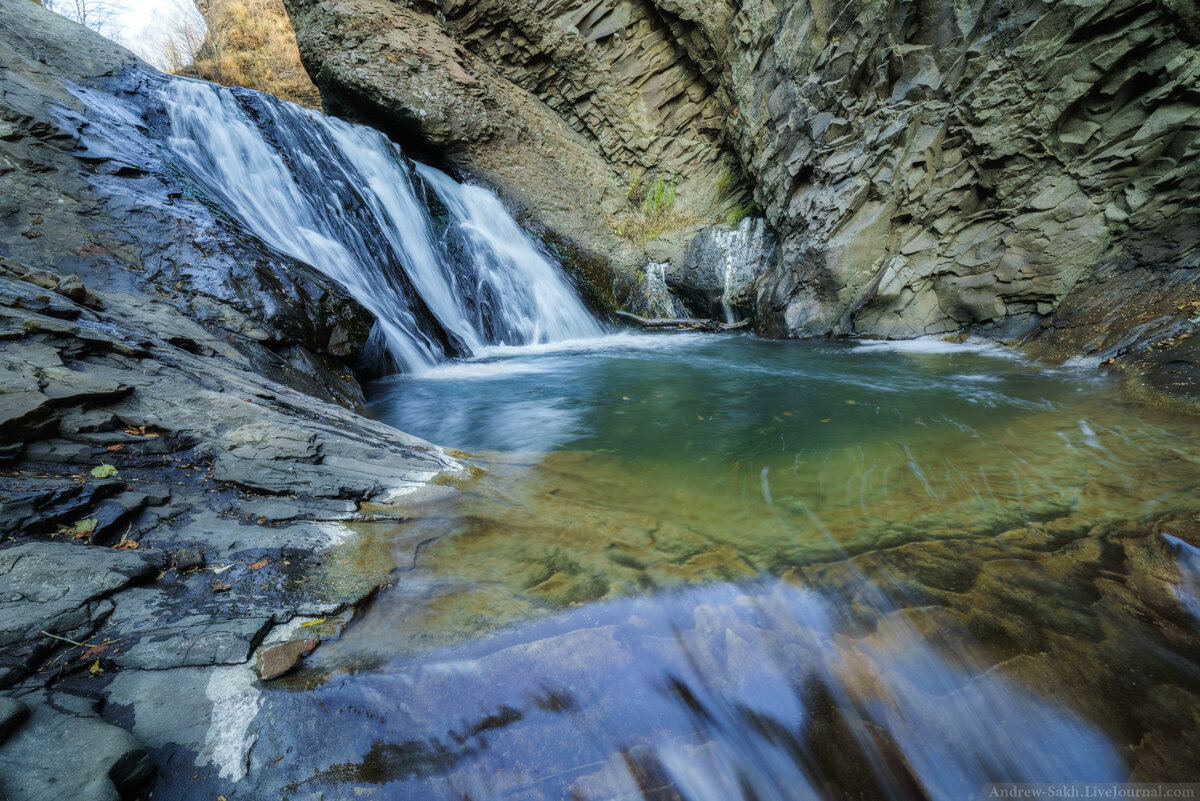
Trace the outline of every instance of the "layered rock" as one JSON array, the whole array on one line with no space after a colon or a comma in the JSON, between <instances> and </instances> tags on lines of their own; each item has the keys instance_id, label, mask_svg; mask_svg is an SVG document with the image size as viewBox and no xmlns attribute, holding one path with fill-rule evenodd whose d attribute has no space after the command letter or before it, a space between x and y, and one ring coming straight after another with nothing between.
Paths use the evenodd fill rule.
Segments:
<instances>
[{"instance_id":1,"label":"layered rock","mask_svg":"<svg viewBox=\"0 0 1200 801\"><path fill-rule=\"evenodd\" d=\"M529 211L533 219L576 247L587 260L615 266L618 299L627 293L635 270L651 261L682 260L687 233L720 216L739 196L730 190L737 163L721 147L727 105L696 63L682 55L670 25L653 5L646 2L401 4L385 0L353 0L337 3L289 0L286 5L296 27L301 55L320 90L328 110L380 126L416 153L443 155L486 180ZM642 205L646 190L658 183L673 188L670 211L647 222Z\"/></svg>"},{"instance_id":2,"label":"layered rock","mask_svg":"<svg viewBox=\"0 0 1200 801\"><path fill-rule=\"evenodd\" d=\"M656 170L676 181L697 221L711 221L731 178L716 180L721 164L738 165L779 240L776 264L756 282L760 331L774 336L851 335L910 337L970 330L1008 338L1032 332L1076 292L1118 306L1132 287L1158 305L1160 285L1196 285L1200 128L1200 20L1192 4L1168 0L1091 0L1079 3L858 0L836 7L814 0L800 3L591 0L551 3L527 0L407 5L387 0L288 0L303 56L331 109L400 121L523 202L548 226L608 255L616 273L667 261L679 273L686 240L699 229L683 225L638 251L613 247L602 220L619 217L629 169ZM1142 348L1144 327L1180 333L1178 313L1132 321L1124 330ZM1108 356L1095 337L1075 336L1069 313L1046 323L1056 342L1085 341Z\"/></svg>"},{"instance_id":3,"label":"layered rock","mask_svg":"<svg viewBox=\"0 0 1200 801\"><path fill-rule=\"evenodd\" d=\"M217 704L215 671L245 691L253 680L253 651L285 623L350 608L387 579L368 570L324 582L325 561L368 501L375 517L391 515L386 504L462 467L441 449L356 414L363 393L351 369L367 341L374 319L335 281L278 253L247 233L171 161L161 138L166 127L156 88L166 78L100 37L22 0L0 0L0 608L0 691L0 795L12 799L134 797L152 776L156 764L126 730L120 714L147 717L174 703L206 728ZM106 683L118 671L129 682L145 671L165 683L116 709ZM238 760L245 742L204 758Z\"/></svg>"}]
</instances>

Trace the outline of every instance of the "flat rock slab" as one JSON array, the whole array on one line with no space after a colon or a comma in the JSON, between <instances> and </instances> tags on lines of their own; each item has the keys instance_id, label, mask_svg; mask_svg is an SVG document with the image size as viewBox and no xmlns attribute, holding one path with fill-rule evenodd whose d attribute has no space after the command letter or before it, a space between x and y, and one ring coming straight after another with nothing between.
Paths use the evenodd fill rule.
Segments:
<instances>
[{"instance_id":1,"label":"flat rock slab","mask_svg":"<svg viewBox=\"0 0 1200 801\"><path fill-rule=\"evenodd\" d=\"M182 620L179 624L153 630L145 634L126 650L112 656L112 660L120 666L154 670L185 667L199 667L217 665L234 665L244 663L272 625L271 617L220 620L204 615Z\"/></svg>"},{"instance_id":2,"label":"flat rock slab","mask_svg":"<svg viewBox=\"0 0 1200 801\"><path fill-rule=\"evenodd\" d=\"M10 801L119 801L145 787L154 776L154 765L147 753L128 732L100 720L78 704L61 703L61 695L40 693L29 698L32 713L29 719L0 749L0 796Z\"/></svg>"},{"instance_id":3,"label":"flat rock slab","mask_svg":"<svg viewBox=\"0 0 1200 801\"><path fill-rule=\"evenodd\" d=\"M31 542L0 551L0 648L37 636L41 630L57 633L70 631L94 622L101 603L108 609L107 597L134 582L154 577L165 564L165 555L159 551L125 551L61 542Z\"/></svg>"}]
</instances>

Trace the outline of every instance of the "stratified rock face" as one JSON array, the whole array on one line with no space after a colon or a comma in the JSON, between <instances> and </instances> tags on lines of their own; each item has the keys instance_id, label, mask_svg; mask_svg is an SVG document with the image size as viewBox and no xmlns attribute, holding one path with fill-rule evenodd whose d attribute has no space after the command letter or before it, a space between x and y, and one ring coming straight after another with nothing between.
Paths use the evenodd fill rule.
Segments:
<instances>
[{"instance_id":1,"label":"stratified rock face","mask_svg":"<svg viewBox=\"0 0 1200 801\"><path fill-rule=\"evenodd\" d=\"M712 222L723 147L741 164L780 243L776 264L756 284L761 331L778 336L849 334L907 337L971 329L1008 337L1032 331L1076 287L1134 266L1191 271L1197 264L1200 127L1200 14L1184 0L1098 0L1052 3L1023 0L797 2L599 1L492 0L408 6L389 0L287 0L304 58L329 104L404 119L528 205L546 225L602 251L607 241L603 221L618 215L629 169L660 170L680 183L679 197ZM649 260L613 248L613 265L641 266Z\"/></svg>"},{"instance_id":2,"label":"stratified rock face","mask_svg":"<svg viewBox=\"0 0 1200 801\"><path fill-rule=\"evenodd\" d=\"M1195 29L1162 2L1122 0L1104 2L898 3L851 1L841 10L810 1L778 9L768 1L744 5L748 20L731 60L739 146L759 184L756 195L783 238L780 270L761 287L760 308L769 312L770 330L781 334L862 333L905 338L987 325L999 331L1017 331L1052 311L1077 282L1106 264L1195 267L1200 218L1194 201L1200 182L1195 156L1200 146L1200 109L1196 95L1200 71Z\"/></svg>"},{"instance_id":3,"label":"stratified rock face","mask_svg":"<svg viewBox=\"0 0 1200 801\"><path fill-rule=\"evenodd\" d=\"M427 144L493 183L507 197L525 205L534 218L577 246L586 257L611 262L629 276L648 261L641 238L631 235L639 188L659 179L675 187L670 233L716 218L733 199L721 190L733 163L720 147L728 106L692 59L685 56L665 18L649 2L579 3L500 2L412 5L385 0L347 0L337 3L287 0L302 56L330 111L381 126L417 154ZM663 241L675 261L682 258L683 244L668 238Z\"/></svg>"}]
</instances>

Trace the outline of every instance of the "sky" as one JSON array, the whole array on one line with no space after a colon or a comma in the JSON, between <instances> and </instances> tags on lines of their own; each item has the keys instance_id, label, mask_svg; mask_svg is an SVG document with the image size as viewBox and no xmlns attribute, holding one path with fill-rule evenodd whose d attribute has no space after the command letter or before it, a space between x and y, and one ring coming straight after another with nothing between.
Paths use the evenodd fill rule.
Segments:
<instances>
[{"instance_id":1,"label":"sky","mask_svg":"<svg viewBox=\"0 0 1200 801\"><path fill-rule=\"evenodd\" d=\"M164 66L163 44L178 28L185 14L196 14L193 0L111 0L115 13L114 25L120 42L160 68Z\"/></svg>"}]
</instances>

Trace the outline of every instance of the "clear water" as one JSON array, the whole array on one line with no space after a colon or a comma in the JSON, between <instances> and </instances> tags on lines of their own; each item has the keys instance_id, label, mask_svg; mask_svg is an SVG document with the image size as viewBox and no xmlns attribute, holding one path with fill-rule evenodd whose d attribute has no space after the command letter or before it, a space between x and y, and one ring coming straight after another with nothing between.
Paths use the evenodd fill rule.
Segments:
<instances>
[{"instance_id":1,"label":"clear water","mask_svg":"<svg viewBox=\"0 0 1200 801\"><path fill-rule=\"evenodd\" d=\"M476 475L444 502L415 511L407 522L368 524L331 569L393 576L394 584L338 640L324 644L293 678L271 685L252 724L251 779L285 798L449 799L961 799L985 797L985 782L1179 782L1200 779L1200 620L1196 616L1199 458L1195 421L1129 404L1115 384L1089 370L1050 368L998 349L927 342L884 344L768 342L740 336L627 335L550 347L490 350L475 360L438 367L421 377L392 377L371 388L374 414L404 430L475 453Z\"/></svg>"}]
</instances>

